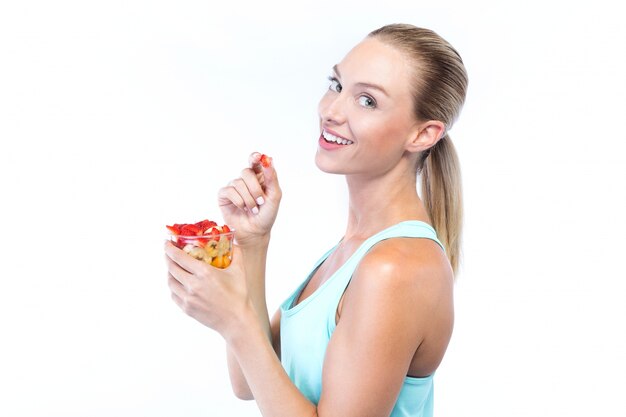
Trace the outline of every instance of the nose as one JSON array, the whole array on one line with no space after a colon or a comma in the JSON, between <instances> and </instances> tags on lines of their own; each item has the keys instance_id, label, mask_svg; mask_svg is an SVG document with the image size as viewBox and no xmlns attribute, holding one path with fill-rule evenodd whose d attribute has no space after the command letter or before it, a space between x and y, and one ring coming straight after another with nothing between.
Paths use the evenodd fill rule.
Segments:
<instances>
[{"instance_id":1,"label":"nose","mask_svg":"<svg viewBox=\"0 0 626 417\"><path fill-rule=\"evenodd\" d=\"M318 108L318 112L321 120L328 123L341 124L345 122L346 118L345 110L343 105L344 103L344 97L339 93L329 93L325 94L320 101Z\"/></svg>"}]
</instances>

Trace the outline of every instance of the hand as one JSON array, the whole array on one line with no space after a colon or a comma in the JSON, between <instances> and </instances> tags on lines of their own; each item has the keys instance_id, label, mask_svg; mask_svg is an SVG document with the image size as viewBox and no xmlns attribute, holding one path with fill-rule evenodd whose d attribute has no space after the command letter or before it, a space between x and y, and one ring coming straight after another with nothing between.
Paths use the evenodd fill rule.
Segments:
<instances>
[{"instance_id":1,"label":"hand","mask_svg":"<svg viewBox=\"0 0 626 417\"><path fill-rule=\"evenodd\" d=\"M261 154L256 152L250 155L249 160L250 167L243 170L240 177L232 181L218 192L218 201L224 220L230 227L235 229L235 240L239 246L244 247L267 241L272 227L276 218L282 194L273 164L265 168L260 162Z\"/></svg>"},{"instance_id":2,"label":"hand","mask_svg":"<svg viewBox=\"0 0 626 417\"><path fill-rule=\"evenodd\" d=\"M201 323L217 331L226 338L228 334L237 328L237 324L246 316L243 312L249 307L249 301L242 259L243 255L237 246L233 245L233 261L227 269L220 269L190 256L167 240L165 246L166 261L168 272L168 283L173 301L188 315L194 318Z\"/></svg>"}]
</instances>

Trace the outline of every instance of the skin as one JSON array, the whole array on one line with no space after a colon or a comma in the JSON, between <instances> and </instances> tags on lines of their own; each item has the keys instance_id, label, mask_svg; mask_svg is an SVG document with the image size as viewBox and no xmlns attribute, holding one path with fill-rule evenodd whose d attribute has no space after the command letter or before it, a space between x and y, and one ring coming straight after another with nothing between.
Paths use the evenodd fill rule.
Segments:
<instances>
[{"instance_id":1,"label":"skin","mask_svg":"<svg viewBox=\"0 0 626 417\"><path fill-rule=\"evenodd\" d=\"M449 263L439 245L427 239L394 238L380 242L362 259L337 309L337 326L328 345L322 374L323 393L317 406L304 397L292 383L280 364L279 311L270 320L265 299L265 262L271 231L282 195L274 167L261 167L259 153L252 153L248 169L219 192L218 200L226 222L238 231L231 267L221 270L191 258L167 241L165 246L168 280L173 300L189 315L222 335L227 343L229 370L233 389L239 398L254 399L265 417L317 416L368 417L389 415L406 376L428 376L436 370L446 350L453 327L452 273ZM345 175L349 192L348 225L341 244L316 272L300 296L299 302L309 296L371 235L401 221L412 219L430 222L427 213L416 191L415 164L420 152L434 145L444 132L444 125L438 121L417 121L411 113L412 103L407 87L413 75L410 63L401 52L375 39L365 38L338 65L340 82L332 84L319 103L320 129L330 129L354 143L335 150L318 149L315 160L321 171ZM356 84L360 82L379 84L388 92L387 96L376 90Z\"/></svg>"}]
</instances>

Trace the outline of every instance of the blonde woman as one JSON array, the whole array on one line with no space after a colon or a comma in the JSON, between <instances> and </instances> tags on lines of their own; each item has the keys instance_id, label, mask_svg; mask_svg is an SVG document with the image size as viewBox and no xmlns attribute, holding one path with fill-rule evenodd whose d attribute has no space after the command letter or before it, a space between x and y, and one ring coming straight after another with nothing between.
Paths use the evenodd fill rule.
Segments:
<instances>
[{"instance_id":1,"label":"blonde woman","mask_svg":"<svg viewBox=\"0 0 626 417\"><path fill-rule=\"evenodd\" d=\"M432 416L433 412L433 378L447 348L453 330L453 276L458 264L461 226L461 193L458 161L448 133L463 106L468 81L461 58L452 46L432 31L403 24L392 24L374 31L352 49L332 70L329 87L319 103L320 134L315 162L323 172L345 175L349 192L348 226L339 242L320 258L304 281L269 320L265 296L265 264L271 229L277 214L282 192L273 166L264 167L257 152L250 156L250 167L219 192L218 198L226 223L238 230L233 265L221 271L190 257L169 243L165 247L171 297L187 314L221 334L227 343L229 372L234 391L240 399L254 399L265 417L319 416L330 417ZM417 193L417 173L421 179L422 197Z\"/></svg>"}]
</instances>

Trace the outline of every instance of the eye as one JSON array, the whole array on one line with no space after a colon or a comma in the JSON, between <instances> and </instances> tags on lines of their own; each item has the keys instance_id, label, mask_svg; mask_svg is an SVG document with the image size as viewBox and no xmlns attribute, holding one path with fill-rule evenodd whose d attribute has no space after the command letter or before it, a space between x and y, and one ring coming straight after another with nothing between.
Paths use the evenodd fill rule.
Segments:
<instances>
[{"instance_id":1,"label":"eye","mask_svg":"<svg viewBox=\"0 0 626 417\"><path fill-rule=\"evenodd\" d=\"M328 79L331 83L330 82L329 89L331 90L339 93L342 91L342 87L338 80L335 77L329 76Z\"/></svg>"},{"instance_id":2,"label":"eye","mask_svg":"<svg viewBox=\"0 0 626 417\"><path fill-rule=\"evenodd\" d=\"M372 98L368 96L364 95L363 95L359 97L359 104L363 105L365 107L371 108L375 108L376 106L376 101Z\"/></svg>"}]
</instances>

